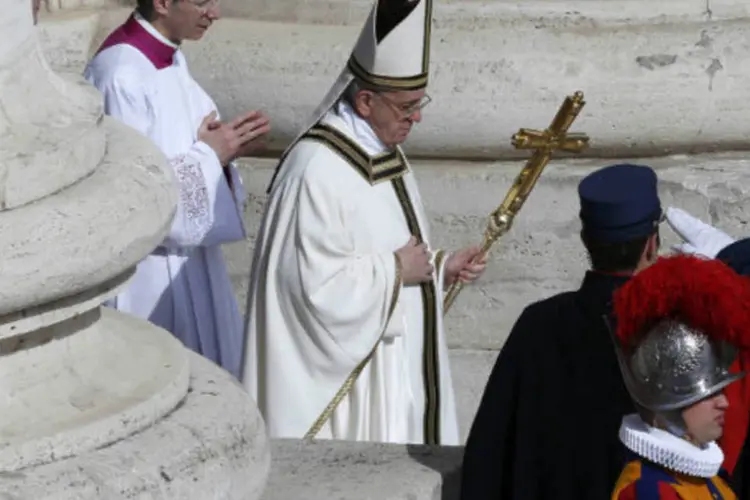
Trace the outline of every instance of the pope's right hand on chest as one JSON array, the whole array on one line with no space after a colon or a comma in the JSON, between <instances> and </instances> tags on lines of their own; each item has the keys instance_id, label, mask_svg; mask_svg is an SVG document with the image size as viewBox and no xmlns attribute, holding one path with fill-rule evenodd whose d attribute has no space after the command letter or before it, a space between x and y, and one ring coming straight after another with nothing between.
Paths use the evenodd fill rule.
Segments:
<instances>
[{"instance_id":1,"label":"pope's right hand on chest","mask_svg":"<svg viewBox=\"0 0 750 500\"><path fill-rule=\"evenodd\" d=\"M431 260L431 253L427 245L423 243L419 243L415 237L412 237L407 244L395 252L401 267L402 281L404 285L413 285L429 281L433 278L433 266Z\"/></svg>"}]
</instances>

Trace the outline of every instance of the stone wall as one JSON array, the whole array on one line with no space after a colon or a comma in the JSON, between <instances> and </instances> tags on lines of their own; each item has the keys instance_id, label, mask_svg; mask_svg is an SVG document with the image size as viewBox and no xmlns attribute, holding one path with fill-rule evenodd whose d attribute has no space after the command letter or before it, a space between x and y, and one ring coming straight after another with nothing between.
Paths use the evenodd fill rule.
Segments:
<instances>
[{"instance_id":1,"label":"stone wall","mask_svg":"<svg viewBox=\"0 0 750 500\"><path fill-rule=\"evenodd\" d=\"M486 275L474 286L465 289L447 316L447 329L453 367L462 435L467 433L491 367L516 318L525 305L579 285L586 268L586 256L579 242L578 201L576 187L580 178L592 170L607 164L604 160L588 159L573 161L551 161L511 231L496 244ZM416 161L414 165L431 222L436 246L450 249L479 242L487 215L501 200L523 162L486 162ZM676 156L645 161L656 169L661 179L660 191L664 205L679 206L739 237L749 233L750 205L746 201L750 187L750 159L740 152L714 155ZM231 245L226 250L232 278L242 305L245 298L252 247L262 211L266 187L275 164L274 160L251 160L243 164L242 172L251 197L245 216L250 236L246 244ZM678 239L665 225L663 232L665 252Z\"/></svg>"},{"instance_id":2,"label":"stone wall","mask_svg":"<svg viewBox=\"0 0 750 500\"><path fill-rule=\"evenodd\" d=\"M749 127L744 119L746 102L750 102L750 24L747 20L749 7L738 1L672 0L654 4L636 0L562 2L557 0L524 2L464 0L436 2L433 34L430 93L434 100L409 142L411 155L438 158L508 159L518 157L508 139L520 127L544 127L565 95L583 89L589 102L574 128L596 133L588 156L600 157L657 155L745 149ZM340 71L368 11L369 2L336 0L302 1L228 0L222 9L230 16L218 22L200 43L187 43L185 49L193 71L227 116L259 106L274 116L273 149L279 151L290 141ZM91 47L96 47L110 29L127 15L128 9L113 7L103 17Z\"/></svg>"},{"instance_id":3,"label":"stone wall","mask_svg":"<svg viewBox=\"0 0 750 500\"><path fill-rule=\"evenodd\" d=\"M508 139L520 127L545 127L565 95L583 89L589 102L574 128L596 133L589 156L647 155L745 148L748 133L743 102L750 102L750 24L743 21L637 22L628 25L575 15L539 18L509 13L508 17L477 24L467 17L465 25L456 20L436 25L433 32L430 93L434 102L425 110L424 121L409 140L409 152L418 156L487 159L518 157ZM275 148L284 147L339 73L359 29L357 25L340 26L272 23L228 18L200 43L187 49L193 71L201 78L226 114L257 106L268 110L275 118Z\"/></svg>"}]
</instances>

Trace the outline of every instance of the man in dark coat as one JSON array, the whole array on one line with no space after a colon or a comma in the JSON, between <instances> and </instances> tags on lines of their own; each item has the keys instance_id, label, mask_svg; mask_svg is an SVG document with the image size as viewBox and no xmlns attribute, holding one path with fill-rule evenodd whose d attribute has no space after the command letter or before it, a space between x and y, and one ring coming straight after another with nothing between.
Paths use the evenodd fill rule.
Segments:
<instances>
[{"instance_id":1,"label":"man in dark coat","mask_svg":"<svg viewBox=\"0 0 750 500\"><path fill-rule=\"evenodd\" d=\"M655 172L648 167L632 165L614 165L594 172L582 180L578 189L581 204L582 240L590 258L591 267L577 291L563 293L528 306L519 317L499 355L488 382L467 442L463 467L462 500L603 500L609 498L624 463L624 450L618 439L618 431L624 415L635 411L623 382L605 317L610 313L613 292L632 275L655 261L659 246L659 226L662 216Z\"/></svg>"}]
</instances>

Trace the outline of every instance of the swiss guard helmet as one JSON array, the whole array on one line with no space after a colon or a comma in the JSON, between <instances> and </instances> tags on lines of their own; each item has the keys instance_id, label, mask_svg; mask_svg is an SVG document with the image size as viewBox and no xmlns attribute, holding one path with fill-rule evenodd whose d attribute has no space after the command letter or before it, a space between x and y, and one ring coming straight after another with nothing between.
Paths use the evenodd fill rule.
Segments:
<instances>
[{"instance_id":1,"label":"swiss guard helmet","mask_svg":"<svg viewBox=\"0 0 750 500\"><path fill-rule=\"evenodd\" d=\"M739 348L750 348L750 280L737 274L723 262L692 256L679 255L660 259L653 265L637 274L615 293L614 302L616 349L625 384L644 420L649 423L660 416L671 433L683 437L686 433L682 410L721 391L728 385L744 376L742 372L731 373L730 369Z\"/></svg>"}]
</instances>

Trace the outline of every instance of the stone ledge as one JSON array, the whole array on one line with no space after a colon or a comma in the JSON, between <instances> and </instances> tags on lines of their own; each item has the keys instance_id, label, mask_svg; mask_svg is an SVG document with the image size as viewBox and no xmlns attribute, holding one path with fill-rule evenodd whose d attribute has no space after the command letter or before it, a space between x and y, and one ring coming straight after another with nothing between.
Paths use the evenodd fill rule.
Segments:
<instances>
[{"instance_id":1,"label":"stone ledge","mask_svg":"<svg viewBox=\"0 0 750 500\"><path fill-rule=\"evenodd\" d=\"M326 441L308 442L284 439L271 441L272 464L268 484L261 500L452 500L458 498L463 447L432 447Z\"/></svg>"}]
</instances>

